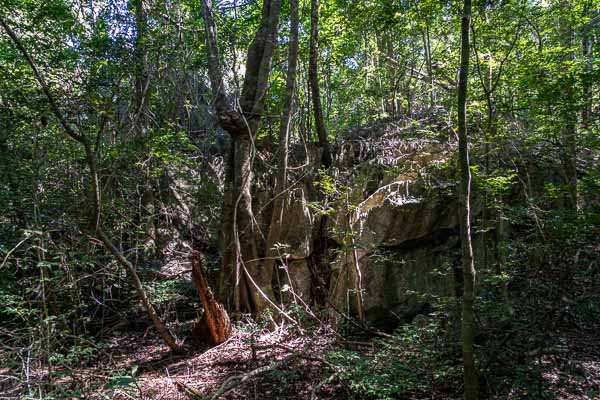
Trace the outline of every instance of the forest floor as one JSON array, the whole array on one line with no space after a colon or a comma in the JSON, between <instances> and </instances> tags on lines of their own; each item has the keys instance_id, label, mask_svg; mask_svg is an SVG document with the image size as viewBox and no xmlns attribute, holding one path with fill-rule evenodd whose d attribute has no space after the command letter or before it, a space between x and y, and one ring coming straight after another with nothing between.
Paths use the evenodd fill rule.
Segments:
<instances>
[{"instance_id":1,"label":"forest floor","mask_svg":"<svg viewBox=\"0 0 600 400\"><path fill-rule=\"evenodd\" d=\"M540 356L539 361L543 369L542 378L546 388L545 392L553 394L555 399L568 400L577 400L581 399L600 400L600 337L597 333L576 331L575 330L568 332L561 332L560 337L563 346L555 348Z\"/></svg>"},{"instance_id":2,"label":"forest floor","mask_svg":"<svg viewBox=\"0 0 600 400\"><path fill-rule=\"evenodd\" d=\"M339 370L325 359L327 353L341 346L333 334L322 332L308 334L281 328L271 332L267 330L246 330L236 328L229 340L219 346L208 348L202 344L197 344L196 350L183 355L175 355L155 336L131 333L111 338L98 355L101 361L78 369L58 380L54 384L87 392L86 399L167 399L171 400L188 399L209 399L219 392L220 399L338 399L347 397L341 383L335 379Z\"/></svg>"},{"instance_id":3,"label":"forest floor","mask_svg":"<svg viewBox=\"0 0 600 400\"><path fill-rule=\"evenodd\" d=\"M155 335L132 331L126 335L113 337L106 342L95 361L71 371L62 371L64 375L52 383L64 393L86 393L82 396L64 397L70 399L149 399L190 400L219 398L224 399L345 399L351 397L345 382L339 379L344 370L328 361L327 354L332 351L350 348L365 357L371 357L376 350L376 342L350 342L323 330L310 333L282 328L273 331L257 329L256 325L238 325L230 339L218 346L212 348L190 342L190 353L175 356ZM571 400L600 400L600 336L590 333L561 333L563 346L539 356L540 370L539 398L534 392L532 398ZM490 398L521 399L523 393L513 393L509 390L503 397L491 396ZM455 398L439 393L430 398L443 399Z\"/></svg>"}]
</instances>

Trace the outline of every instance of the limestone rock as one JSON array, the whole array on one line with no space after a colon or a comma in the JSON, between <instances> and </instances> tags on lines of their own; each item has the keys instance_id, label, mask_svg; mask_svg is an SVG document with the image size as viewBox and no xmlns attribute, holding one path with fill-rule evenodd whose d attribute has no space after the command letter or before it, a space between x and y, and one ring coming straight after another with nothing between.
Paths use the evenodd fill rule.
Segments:
<instances>
[{"instance_id":1,"label":"limestone rock","mask_svg":"<svg viewBox=\"0 0 600 400\"><path fill-rule=\"evenodd\" d=\"M365 319L380 328L389 329L400 322L410 320L416 315L426 310L428 301L424 294L449 296L454 293L454 283L451 250L458 245L458 205L453 182L449 179L451 168L438 168L439 165L450 165L453 149L435 142L429 145L421 143L417 151L413 151L394 164L392 168L372 168L372 160L361 166L349 185L353 190L352 198L356 199L359 193L367 196L351 210L345 229L351 240L345 240L345 247L338 256L333 266L333 280L330 292L330 299L339 309L359 311L352 298L356 298L356 288L360 285ZM338 214L336 223L344 225L343 217ZM373 191L373 181L378 181L377 188Z\"/></svg>"}]
</instances>

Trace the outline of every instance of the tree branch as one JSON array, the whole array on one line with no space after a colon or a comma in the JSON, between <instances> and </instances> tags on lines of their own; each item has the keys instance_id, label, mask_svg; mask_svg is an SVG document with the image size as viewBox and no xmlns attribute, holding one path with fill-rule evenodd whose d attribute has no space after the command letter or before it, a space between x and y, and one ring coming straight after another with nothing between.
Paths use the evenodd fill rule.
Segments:
<instances>
[{"instance_id":1,"label":"tree branch","mask_svg":"<svg viewBox=\"0 0 600 400\"><path fill-rule=\"evenodd\" d=\"M43 77L40 73L33 59L26 50L17 36L2 18L0 18L0 24L4 29L27 61L33 71L35 77L47 98L55 115L67 134L82 145L85 151L87 164L91 175L94 207L94 212L93 219L95 227L95 231L107 249L127 271L131 278L137 293L144 307L153 321L155 327L167 345L174 351L180 351L184 348L172 335L168 330L149 300L133 264L129 262L116 246L112 242L101 228L101 204L100 189L95 152L90 142L86 136L79 134L73 130L60 110Z\"/></svg>"},{"instance_id":2,"label":"tree branch","mask_svg":"<svg viewBox=\"0 0 600 400\"><path fill-rule=\"evenodd\" d=\"M31 68L36 79L40 85L51 107L53 112L68 135L78 142L82 143L87 139L82 135L78 134L68 123L66 119L60 110L55 100L50 91L49 87L40 73L38 68L34 61L22 44L21 40L4 20L0 16L0 24L8 35L12 40L14 44L24 57Z\"/></svg>"}]
</instances>

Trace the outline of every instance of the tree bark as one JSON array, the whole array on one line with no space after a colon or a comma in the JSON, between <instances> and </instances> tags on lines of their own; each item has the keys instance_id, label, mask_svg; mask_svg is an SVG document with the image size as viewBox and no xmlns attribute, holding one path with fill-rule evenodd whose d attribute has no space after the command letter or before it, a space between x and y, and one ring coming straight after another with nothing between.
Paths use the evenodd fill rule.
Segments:
<instances>
[{"instance_id":1,"label":"tree bark","mask_svg":"<svg viewBox=\"0 0 600 400\"><path fill-rule=\"evenodd\" d=\"M311 24L310 45L309 68L308 72L313 104L315 123L318 136L319 144L322 149L322 154L321 163L323 167L328 168L332 165L332 156L327 136L327 132L324 120L320 94L318 74L318 62L319 10L320 5L318 0L311 0Z\"/></svg>"},{"instance_id":2,"label":"tree bark","mask_svg":"<svg viewBox=\"0 0 600 400\"><path fill-rule=\"evenodd\" d=\"M198 326L198 330L203 337L208 340L211 345L217 345L223 343L229 338L231 331L231 326L229 317L222 304L217 302L207 281L203 268L201 255L198 251L194 251L192 255L192 272L193 278L199 297L201 303L204 309L204 313Z\"/></svg>"},{"instance_id":3,"label":"tree bark","mask_svg":"<svg viewBox=\"0 0 600 400\"><path fill-rule=\"evenodd\" d=\"M471 0L464 0L463 11L461 21L461 52L458 91L458 125L460 182L459 186L460 220L460 231L464 285L461 331L464 375L464 400L476 400L478 396L478 380L474 357L474 333L475 329L474 316L474 290L476 275L471 235L471 179L468 142L467 102L470 46Z\"/></svg>"}]
</instances>

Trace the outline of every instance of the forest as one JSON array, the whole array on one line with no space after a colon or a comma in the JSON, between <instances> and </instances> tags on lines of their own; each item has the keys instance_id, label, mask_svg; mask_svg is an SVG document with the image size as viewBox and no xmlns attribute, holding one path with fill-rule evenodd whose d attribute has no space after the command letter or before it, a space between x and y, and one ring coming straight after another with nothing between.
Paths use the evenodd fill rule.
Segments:
<instances>
[{"instance_id":1,"label":"forest","mask_svg":"<svg viewBox=\"0 0 600 400\"><path fill-rule=\"evenodd\" d=\"M0 0L0 400L89 400L342 399L531 399L600 400L600 0Z\"/></svg>"}]
</instances>

